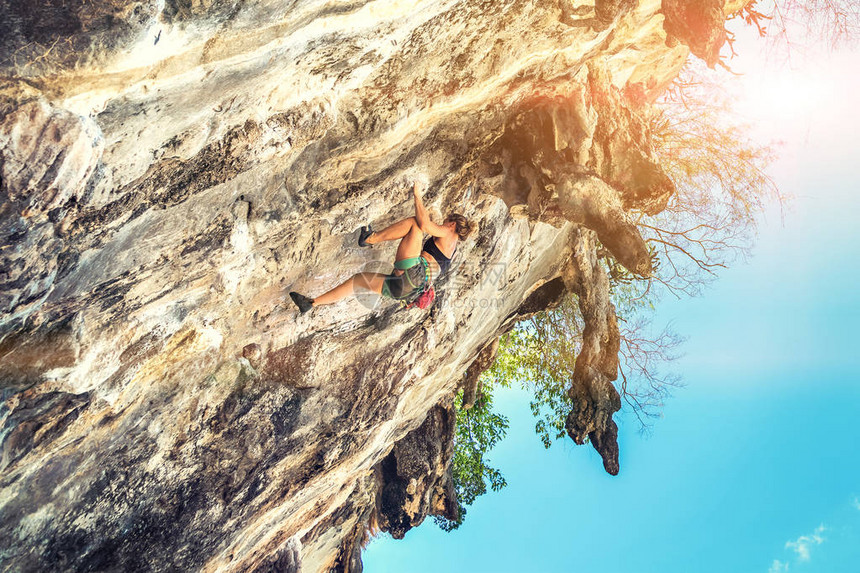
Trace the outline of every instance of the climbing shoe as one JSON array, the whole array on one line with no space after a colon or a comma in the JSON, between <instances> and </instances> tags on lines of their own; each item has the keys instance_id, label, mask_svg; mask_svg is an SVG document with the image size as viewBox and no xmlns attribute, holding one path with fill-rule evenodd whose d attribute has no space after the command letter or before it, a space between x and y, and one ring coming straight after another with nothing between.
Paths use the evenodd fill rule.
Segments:
<instances>
[{"instance_id":1,"label":"climbing shoe","mask_svg":"<svg viewBox=\"0 0 860 573\"><path fill-rule=\"evenodd\" d=\"M307 312L313 308L313 299L310 298L293 291L289 293L289 295L293 301L298 307L301 313L303 314Z\"/></svg>"},{"instance_id":2,"label":"climbing shoe","mask_svg":"<svg viewBox=\"0 0 860 573\"><path fill-rule=\"evenodd\" d=\"M359 233L359 237L358 242L359 246L364 247L368 247L373 246L365 241L374 233L370 225L367 226L362 226Z\"/></svg>"}]
</instances>

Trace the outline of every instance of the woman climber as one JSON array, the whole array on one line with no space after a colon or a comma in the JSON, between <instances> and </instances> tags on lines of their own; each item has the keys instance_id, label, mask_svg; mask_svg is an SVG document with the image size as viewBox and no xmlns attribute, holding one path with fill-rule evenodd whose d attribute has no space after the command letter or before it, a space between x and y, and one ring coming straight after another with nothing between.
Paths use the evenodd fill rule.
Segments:
<instances>
[{"instance_id":1,"label":"woman climber","mask_svg":"<svg viewBox=\"0 0 860 573\"><path fill-rule=\"evenodd\" d=\"M360 229L358 244L364 248L385 241L400 240L395 259L394 271L389 275L372 272L364 272L356 274L331 290L315 298L310 298L295 292L289 292L290 296L303 314L315 307L334 303L352 294L359 288L398 300L411 300L421 293L437 278L448 271L459 240L465 239L473 230L473 225L463 215L451 213L441 225L433 223L420 197L418 182L413 185L415 216L397 222L376 233L368 226ZM424 232L431 235L421 246Z\"/></svg>"}]
</instances>

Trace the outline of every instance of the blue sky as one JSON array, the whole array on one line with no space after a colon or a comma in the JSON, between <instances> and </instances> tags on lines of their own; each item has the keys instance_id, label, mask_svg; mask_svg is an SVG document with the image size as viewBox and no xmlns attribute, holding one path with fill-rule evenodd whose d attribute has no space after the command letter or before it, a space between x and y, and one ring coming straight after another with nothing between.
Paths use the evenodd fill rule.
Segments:
<instances>
[{"instance_id":1,"label":"blue sky","mask_svg":"<svg viewBox=\"0 0 860 573\"><path fill-rule=\"evenodd\" d=\"M381 535L363 555L367 573L599 571L603 573L742 572L855 573L860 570L860 339L860 313L860 113L855 104L860 88L858 52L820 55L793 69L772 70L747 42L748 57L733 64L745 75L739 109L761 118L760 133L786 142L772 173L784 192L794 196L783 216L775 206L764 215L753 258L724 272L719 281L700 298L661 302L655 323L669 323L687 339L675 368L688 384L669 400L651 438L640 437L633 417L621 418L621 475L606 476L596 452L564 440L545 451L534 432L526 394L516 390L498 392L497 407L512 420L508 436L490 456L509 481L507 489L478 498L461 529L445 534L429 520L398 542Z\"/></svg>"}]
</instances>

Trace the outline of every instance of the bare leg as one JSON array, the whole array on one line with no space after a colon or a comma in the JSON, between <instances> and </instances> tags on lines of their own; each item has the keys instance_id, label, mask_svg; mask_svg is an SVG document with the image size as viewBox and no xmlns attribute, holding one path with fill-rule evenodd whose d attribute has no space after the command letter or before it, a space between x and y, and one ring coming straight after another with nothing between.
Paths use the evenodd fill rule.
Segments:
<instances>
[{"instance_id":1,"label":"bare leg","mask_svg":"<svg viewBox=\"0 0 860 573\"><path fill-rule=\"evenodd\" d=\"M314 307L333 303L341 300L353 294L358 288L374 292L378 294L381 293L383 283L387 275L369 272L355 274L341 284L335 287L329 291L315 298L313 302Z\"/></svg>"},{"instance_id":2,"label":"bare leg","mask_svg":"<svg viewBox=\"0 0 860 573\"><path fill-rule=\"evenodd\" d=\"M414 218L408 218L397 222L383 230L372 234L366 241L370 244L392 240L401 239L396 255L396 261L419 256L422 249L423 233ZM378 273L366 272L356 274L329 291L313 299L313 307L335 303L355 293L358 288L381 294L383 284L388 275ZM403 271L395 270L395 274L402 274Z\"/></svg>"},{"instance_id":3,"label":"bare leg","mask_svg":"<svg viewBox=\"0 0 860 573\"><path fill-rule=\"evenodd\" d=\"M411 230L419 228L415 217L411 217L397 222L380 231L372 233L365 241L369 244L375 244L380 242L394 240L404 238Z\"/></svg>"},{"instance_id":4,"label":"bare leg","mask_svg":"<svg viewBox=\"0 0 860 573\"><path fill-rule=\"evenodd\" d=\"M396 253L395 261L400 261L404 259L416 257L420 256L422 248L423 233L414 217L406 220L412 222L411 226L403 236Z\"/></svg>"}]
</instances>

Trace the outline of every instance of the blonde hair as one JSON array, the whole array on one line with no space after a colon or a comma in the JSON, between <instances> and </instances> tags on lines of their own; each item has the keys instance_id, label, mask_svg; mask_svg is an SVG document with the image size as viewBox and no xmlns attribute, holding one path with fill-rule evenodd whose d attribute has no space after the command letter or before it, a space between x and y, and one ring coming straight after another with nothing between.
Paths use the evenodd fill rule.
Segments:
<instances>
[{"instance_id":1,"label":"blonde hair","mask_svg":"<svg viewBox=\"0 0 860 573\"><path fill-rule=\"evenodd\" d=\"M455 222L456 232L459 239L462 240L466 239L474 230L474 224L460 214L454 213L448 215L445 221L446 223L451 222Z\"/></svg>"}]
</instances>

